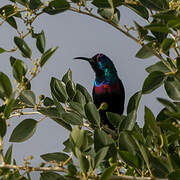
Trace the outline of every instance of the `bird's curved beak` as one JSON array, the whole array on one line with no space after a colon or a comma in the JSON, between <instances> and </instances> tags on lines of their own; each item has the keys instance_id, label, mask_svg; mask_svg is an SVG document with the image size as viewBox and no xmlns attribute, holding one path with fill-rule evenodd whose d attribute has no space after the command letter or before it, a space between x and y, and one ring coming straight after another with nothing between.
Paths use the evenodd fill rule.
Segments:
<instances>
[{"instance_id":1,"label":"bird's curved beak","mask_svg":"<svg viewBox=\"0 0 180 180\"><path fill-rule=\"evenodd\" d=\"M92 58L82 57L76 57L72 59L77 59L84 60L89 62L93 62L94 60Z\"/></svg>"}]
</instances>

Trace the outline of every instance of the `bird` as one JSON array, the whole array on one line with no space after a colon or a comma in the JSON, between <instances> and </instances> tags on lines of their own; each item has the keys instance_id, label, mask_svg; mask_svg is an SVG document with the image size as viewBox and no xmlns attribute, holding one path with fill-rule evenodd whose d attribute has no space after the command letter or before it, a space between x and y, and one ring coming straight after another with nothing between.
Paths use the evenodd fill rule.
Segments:
<instances>
[{"instance_id":1,"label":"bird","mask_svg":"<svg viewBox=\"0 0 180 180\"><path fill-rule=\"evenodd\" d=\"M107 104L107 109L105 110L100 109L99 111L101 120L102 125L107 125L109 129L115 130L116 127L113 126L107 118L106 113L107 112L111 112L116 113L120 115L122 115L124 110L125 92L125 90L122 82L118 76L117 70L116 69L111 59L109 58L105 55L101 53L99 53L90 58L84 57L76 57L73 59L78 59L88 61L92 68L95 73L95 77L94 84L92 92L93 101L97 108L99 108L102 104L103 103Z\"/></svg>"}]
</instances>

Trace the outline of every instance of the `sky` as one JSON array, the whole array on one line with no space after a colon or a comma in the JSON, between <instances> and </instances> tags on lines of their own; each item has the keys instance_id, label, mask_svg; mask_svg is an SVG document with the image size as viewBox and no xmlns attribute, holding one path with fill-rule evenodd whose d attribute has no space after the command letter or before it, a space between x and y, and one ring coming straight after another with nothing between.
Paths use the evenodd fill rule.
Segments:
<instances>
[{"instance_id":1,"label":"sky","mask_svg":"<svg viewBox=\"0 0 180 180\"><path fill-rule=\"evenodd\" d=\"M124 85L126 94L125 101L125 109L124 114L126 114L126 108L130 97L137 91L141 90L144 80L148 74L144 69L158 60L155 57L143 60L135 58L135 55L140 48L141 47L124 35L109 25L105 23L87 16L67 11L63 13L53 16L46 14L41 15L34 23L35 30L36 32L45 31L46 38L46 49L56 46L60 47L44 67L41 72L32 82L32 90L38 95L43 94L46 96L50 96L50 81L51 77L55 77L61 79L64 73L70 68L73 74L73 80L77 83L79 83L86 87L91 94L94 78L94 73L87 62L74 60L73 57L81 56L90 57L98 53L105 53L114 63L118 72L118 74ZM38 165L42 161L39 156L42 154L61 151L63 148L63 142L69 137L69 132L59 125L50 119L46 119L39 124L36 132L32 138L22 143L13 143L13 155L21 165L22 163L22 158L26 158L30 155L34 155L34 160L32 161L32 165ZM156 97L164 97L166 96L164 88L160 88L149 95L144 95L140 103L137 120L139 125L142 126L144 118L144 106L149 107L156 115L163 107L157 102ZM18 34L7 23L0 27L0 47L7 49L12 49L13 39ZM129 26L133 24L133 20L135 20L141 24L144 20L133 13L128 8L120 7L121 16L120 23L122 25L126 24ZM0 55L0 62L1 60L0 70L8 75L13 83L12 72L9 61L9 57L13 55L20 58L20 52L13 54L7 54L5 53ZM5 138L5 149L7 149L9 145L7 142L14 127L21 122L21 118L15 118L10 120L10 127ZM28 38L26 42L27 42L32 49L34 58L40 55L35 48L35 42ZM9 1L6 0L0 0L0 8ZM35 117L36 120L41 117ZM26 115L23 119L28 118Z\"/></svg>"}]
</instances>

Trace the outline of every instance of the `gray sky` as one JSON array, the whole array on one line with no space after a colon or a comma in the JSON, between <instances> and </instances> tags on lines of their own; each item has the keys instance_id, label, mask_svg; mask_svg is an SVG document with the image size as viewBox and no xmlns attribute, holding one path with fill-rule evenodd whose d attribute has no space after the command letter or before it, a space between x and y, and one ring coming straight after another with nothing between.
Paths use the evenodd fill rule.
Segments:
<instances>
[{"instance_id":1,"label":"gray sky","mask_svg":"<svg viewBox=\"0 0 180 180\"><path fill-rule=\"evenodd\" d=\"M146 67L157 61L156 57L149 59L143 60L135 58L135 53L141 48L137 44L109 25L95 19L82 15L69 12L64 13L53 16L45 14L41 16L34 22L35 31L39 32L44 29L47 40L47 49L54 46L59 46L59 48L44 67L41 72L32 83L32 89L37 95L44 94L48 96L50 95L50 80L52 76L59 78L70 68L71 68L73 75L73 80L83 85L91 92L92 90L94 78L94 74L87 62L73 60L73 57L80 56L85 56L90 57L100 52L105 54L112 59L117 69L119 75L125 87L126 96L125 115L126 113L126 109L129 98L137 91L141 90L144 79L148 75L145 70ZM22 158L25 158L30 155L34 155L33 165L38 165L39 159L40 161L39 155L46 153L59 151L63 149L62 143L68 138L68 132L52 120L46 119L40 123L34 136L23 143L14 143L14 150L13 152L18 162L22 163ZM155 114L163 107L156 101L156 97L163 97L165 94L163 87L149 95L143 96L139 109L138 118L138 123L142 125L144 113L144 105L147 105ZM15 30L14 30L7 24L0 27L0 47L7 49L12 48L13 37L17 35ZM121 17L120 24L126 24L131 25L134 19L141 24L142 19L129 11L129 9L120 6ZM1 71L7 74L12 78L11 69L8 56L13 55L20 58L19 53L14 54L1 54L0 57L1 62L0 71ZM11 126L5 139L7 142L8 140L13 128L21 121L18 117L11 120ZM35 42L28 38L26 42L27 42L32 49L33 53L33 57L40 56L35 48ZM0 0L0 7L8 1L6 0ZM24 59L26 63L28 61ZM5 146L7 148L6 143Z\"/></svg>"}]
</instances>

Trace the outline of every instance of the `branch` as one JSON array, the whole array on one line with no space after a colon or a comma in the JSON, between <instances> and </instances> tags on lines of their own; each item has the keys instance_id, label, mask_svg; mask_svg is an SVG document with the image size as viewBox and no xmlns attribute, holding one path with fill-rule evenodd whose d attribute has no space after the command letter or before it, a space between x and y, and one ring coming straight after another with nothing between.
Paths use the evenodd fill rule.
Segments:
<instances>
[{"instance_id":1,"label":"branch","mask_svg":"<svg viewBox=\"0 0 180 180\"><path fill-rule=\"evenodd\" d=\"M121 176L112 176L108 179L111 180L169 180L166 178L158 178L152 177L154 178L148 177L140 177L128 176L125 175Z\"/></svg>"}]
</instances>

